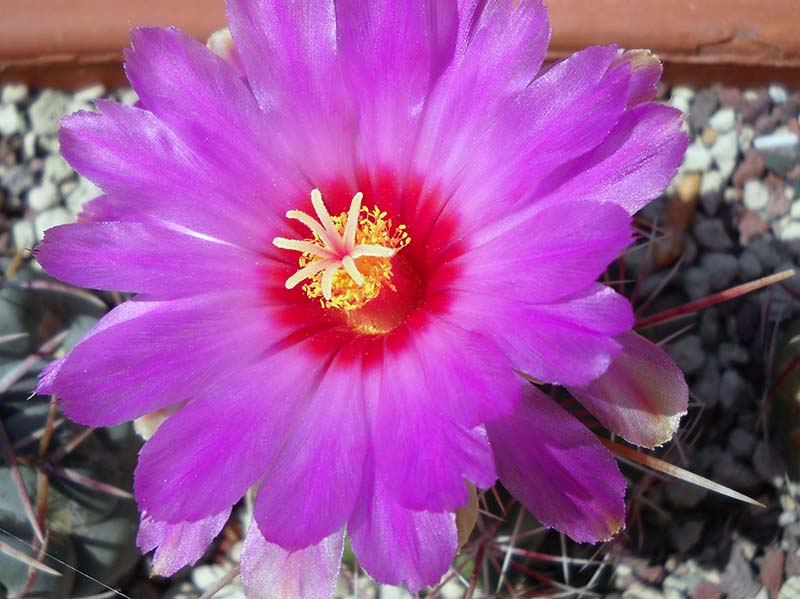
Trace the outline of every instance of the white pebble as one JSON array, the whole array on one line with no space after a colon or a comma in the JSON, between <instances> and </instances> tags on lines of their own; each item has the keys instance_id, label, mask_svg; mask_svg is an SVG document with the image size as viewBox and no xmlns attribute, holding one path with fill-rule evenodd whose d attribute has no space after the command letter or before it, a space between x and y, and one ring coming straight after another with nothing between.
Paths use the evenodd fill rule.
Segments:
<instances>
[{"instance_id":1,"label":"white pebble","mask_svg":"<svg viewBox=\"0 0 800 599\"><path fill-rule=\"evenodd\" d=\"M723 179L727 179L731 176L736 165L736 159L738 155L738 137L735 131L730 131L719 136L712 147L710 152L720 170Z\"/></svg>"},{"instance_id":2,"label":"white pebble","mask_svg":"<svg viewBox=\"0 0 800 599\"><path fill-rule=\"evenodd\" d=\"M753 142L753 146L757 149L762 151L790 147L796 145L800 140L794 132L787 130L782 130L756 138Z\"/></svg>"},{"instance_id":3,"label":"white pebble","mask_svg":"<svg viewBox=\"0 0 800 599\"><path fill-rule=\"evenodd\" d=\"M36 239L33 224L28 220L21 220L14 223L11 232L16 251L23 251L32 249L36 241Z\"/></svg>"},{"instance_id":4,"label":"white pebble","mask_svg":"<svg viewBox=\"0 0 800 599\"><path fill-rule=\"evenodd\" d=\"M105 86L102 84L96 84L91 86L85 87L75 92L73 96L73 102L89 102L99 98L105 94L106 90Z\"/></svg>"},{"instance_id":5,"label":"white pebble","mask_svg":"<svg viewBox=\"0 0 800 599\"><path fill-rule=\"evenodd\" d=\"M763 182L754 179L746 182L744 188L744 202L747 207L752 210L760 210L766 207L769 197L769 193Z\"/></svg>"},{"instance_id":6,"label":"white pebble","mask_svg":"<svg viewBox=\"0 0 800 599\"><path fill-rule=\"evenodd\" d=\"M742 151L745 152L750 149L752 143L755 136L755 132L752 126L748 125L744 125L741 129L739 133L739 144Z\"/></svg>"},{"instance_id":7,"label":"white pebble","mask_svg":"<svg viewBox=\"0 0 800 599\"><path fill-rule=\"evenodd\" d=\"M696 139L687 149L684 159L683 166L686 171L696 171L701 172L707 170L711 165L712 157L709 151L700 139Z\"/></svg>"},{"instance_id":8,"label":"white pebble","mask_svg":"<svg viewBox=\"0 0 800 599\"><path fill-rule=\"evenodd\" d=\"M58 202L58 191L54 184L50 180L46 180L40 185L32 188L28 193L28 205L33 211L41 212L57 204Z\"/></svg>"},{"instance_id":9,"label":"white pebble","mask_svg":"<svg viewBox=\"0 0 800 599\"><path fill-rule=\"evenodd\" d=\"M782 104L786 102L788 98L787 92L785 88L777 84L769 85L768 93L773 103L778 104Z\"/></svg>"},{"instance_id":10,"label":"white pebble","mask_svg":"<svg viewBox=\"0 0 800 599\"><path fill-rule=\"evenodd\" d=\"M34 223L36 232L36 236L38 240L42 239L46 230L52 227L73 222L74 218L65 208L58 206L40 213L36 217Z\"/></svg>"},{"instance_id":11,"label":"white pebble","mask_svg":"<svg viewBox=\"0 0 800 599\"><path fill-rule=\"evenodd\" d=\"M1 95L0 93L0 101L4 104L20 104L29 98L29 90L26 84L22 83L11 83L3 86Z\"/></svg>"},{"instance_id":12,"label":"white pebble","mask_svg":"<svg viewBox=\"0 0 800 599\"><path fill-rule=\"evenodd\" d=\"M792 221L782 228L779 235L779 238L784 241L795 241L800 240L800 222Z\"/></svg>"},{"instance_id":13,"label":"white pebble","mask_svg":"<svg viewBox=\"0 0 800 599\"><path fill-rule=\"evenodd\" d=\"M10 136L19 133L24 125L21 114L14 104L7 104L3 105L0 105L0 134Z\"/></svg>"},{"instance_id":14,"label":"white pebble","mask_svg":"<svg viewBox=\"0 0 800 599\"><path fill-rule=\"evenodd\" d=\"M700 193L703 196L715 194L719 194L722 190L724 181L719 171L715 170L711 170L704 173L702 177Z\"/></svg>"},{"instance_id":15,"label":"white pebble","mask_svg":"<svg viewBox=\"0 0 800 599\"><path fill-rule=\"evenodd\" d=\"M36 155L37 138L35 132L29 131L24 135L22 147L24 160L29 161L33 159Z\"/></svg>"},{"instance_id":16,"label":"white pebble","mask_svg":"<svg viewBox=\"0 0 800 599\"><path fill-rule=\"evenodd\" d=\"M735 111L731 108L721 108L712 115L709 121L710 126L719 132L724 133L732 130L736 121L736 116Z\"/></svg>"},{"instance_id":17,"label":"white pebble","mask_svg":"<svg viewBox=\"0 0 800 599\"><path fill-rule=\"evenodd\" d=\"M693 88L686 86L674 86L671 91L671 97L682 97L690 100L694 98L695 92Z\"/></svg>"}]
</instances>

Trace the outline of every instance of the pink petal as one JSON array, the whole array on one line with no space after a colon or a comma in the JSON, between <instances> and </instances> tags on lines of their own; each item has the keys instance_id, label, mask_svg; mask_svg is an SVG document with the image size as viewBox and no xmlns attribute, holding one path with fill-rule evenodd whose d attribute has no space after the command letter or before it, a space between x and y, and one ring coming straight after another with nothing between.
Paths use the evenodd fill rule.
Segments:
<instances>
[{"instance_id":1,"label":"pink petal","mask_svg":"<svg viewBox=\"0 0 800 599\"><path fill-rule=\"evenodd\" d=\"M620 51L612 68L622 65L628 66L631 73L631 79L627 105L630 107L653 100L657 94L657 86L663 71L662 65L658 57L649 50L641 49Z\"/></svg>"},{"instance_id":2,"label":"pink petal","mask_svg":"<svg viewBox=\"0 0 800 599\"><path fill-rule=\"evenodd\" d=\"M567 165L541 184L538 192L544 196L541 202L549 206L558 206L567 201L579 199L588 201L619 204L632 215L661 193L671 181L682 161L689 139L680 129L682 117L680 112L669 107L651 104L644 104L631 109L624 115L605 141L594 150Z\"/></svg>"},{"instance_id":3,"label":"pink petal","mask_svg":"<svg viewBox=\"0 0 800 599\"><path fill-rule=\"evenodd\" d=\"M364 159L374 180L389 169L401 175L405 175L424 112L420 108L425 102L438 76L452 58L456 40L458 17L456 0L426 0L422 2L365 2L361 0L339 0L336 4L338 47L345 86L349 91L359 119L360 141L364 149Z\"/></svg>"},{"instance_id":4,"label":"pink petal","mask_svg":"<svg viewBox=\"0 0 800 599\"><path fill-rule=\"evenodd\" d=\"M544 59L550 31L544 6L539 1L517 2L510 0L497 0L489 2L459 2L459 30L454 60L442 76L425 109L427 113L419 139L415 162L415 171L437 175L432 180L447 197L455 192L465 176L469 182L479 181L500 165L507 154L497 157L504 143L492 148L492 152L475 152L475 147L483 147L504 123L506 113L513 104L513 97L526 87L535 76ZM491 198L465 185L459 198L461 204L470 196L483 199L485 208L491 206Z\"/></svg>"},{"instance_id":5,"label":"pink petal","mask_svg":"<svg viewBox=\"0 0 800 599\"><path fill-rule=\"evenodd\" d=\"M241 557L241 577L248 599L332 599L334 592L338 573L340 568L344 543L344 534L341 529L316 544L298 551L287 551L278 545L266 541L259 531L256 521L252 520L246 536Z\"/></svg>"},{"instance_id":6,"label":"pink petal","mask_svg":"<svg viewBox=\"0 0 800 599\"><path fill-rule=\"evenodd\" d=\"M416 593L425 586L436 584L449 567L455 555L458 541L454 514L449 512L440 513L413 511L399 505L378 478L368 471L352 516L348 524L348 531L354 552L360 564L372 578L383 584L407 586L412 593Z\"/></svg>"},{"instance_id":7,"label":"pink petal","mask_svg":"<svg viewBox=\"0 0 800 599\"><path fill-rule=\"evenodd\" d=\"M98 426L114 425L144 415L195 395L220 378L229 368L239 368L259 354L265 335L253 324L259 322L268 327L262 307L245 293L230 292L165 301L129 300L104 317L85 339L68 354L49 387L59 398L66 415L80 423ZM239 306L234 314L229 308L233 305Z\"/></svg>"},{"instance_id":8,"label":"pink petal","mask_svg":"<svg viewBox=\"0 0 800 599\"><path fill-rule=\"evenodd\" d=\"M51 361L44 367L39 375L38 385L37 383L36 393L40 395L50 395L54 393L54 381L60 369L64 362L64 358Z\"/></svg>"},{"instance_id":9,"label":"pink petal","mask_svg":"<svg viewBox=\"0 0 800 599\"><path fill-rule=\"evenodd\" d=\"M524 396L513 416L489 423L488 427L501 482L543 525L560 530L577 542L596 542L609 539L624 526L626 484L611 454L587 428L550 398L531 385L526 385Z\"/></svg>"},{"instance_id":10,"label":"pink petal","mask_svg":"<svg viewBox=\"0 0 800 599\"><path fill-rule=\"evenodd\" d=\"M252 200L227 174L187 147L174 132L150 112L106 101L96 101L101 113L79 112L63 118L59 136L62 154L73 167L119 201L124 201L131 220L158 219L241 246L259 249L270 246L269 231L264 232L264 223L283 215L274 209L264 211L264 220L241 218L242 207L252 206Z\"/></svg>"},{"instance_id":11,"label":"pink petal","mask_svg":"<svg viewBox=\"0 0 800 599\"><path fill-rule=\"evenodd\" d=\"M677 430L681 417L686 414L688 403L688 388L682 373L667 353L654 344L632 332L628 332L616 338L622 345L622 351L615 359L605 374L584 388L571 388L570 392L609 430L636 445L652 448L668 441Z\"/></svg>"},{"instance_id":12,"label":"pink petal","mask_svg":"<svg viewBox=\"0 0 800 599\"><path fill-rule=\"evenodd\" d=\"M228 0L227 7L230 29L245 68L248 82L272 129L273 142L280 145L280 151L291 159L296 170L295 179L313 181L309 189L331 179L354 178L353 169L355 118L342 80L337 50L338 34L333 0L310 0L302 2L287 2L283 0ZM375 90L353 90L368 94Z\"/></svg>"},{"instance_id":13,"label":"pink petal","mask_svg":"<svg viewBox=\"0 0 800 599\"><path fill-rule=\"evenodd\" d=\"M244 79L246 76L239 52L234 43L229 28L226 27L213 32L209 37L206 45L212 52L224 60L230 65L239 77Z\"/></svg>"},{"instance_id":14,"label":"pink petal","mask_svg":"<svg viewBox=\"0 0 800 599\"><path fill-rule=\"evenodd\" d=\"M474 247L453 262L461 268L458 279L451 287L469 293L485 293L496 297L523 300L537 304L553 302L576 293L596 281L599 276L633 239L630 218L624 210L611 204L599 206L586 202L564 202L539 211L534 209L529 215L517 214L487 225L473 240Z\"/></svg>"},{"instance_id":15,"label":"pink petal","mask_svg":"<svg viewBox=\"0 0 800 599\"><path fill-rule=\"evenodd\" d=\"M236 199L253 213L261 210L261 220L283 217L281 210L267 211L263 191L265 182L270 182L271 197L306 193L305 187L292 185L295 179L288 170L276 145L271 143L272 133L249 88L233 68L204 45L177 29L139 28L132 31L133 49L125 51L125 69L129 80L146 107L179 136L187 146L213 164L222 176L236 185Z\"/></svg>"},{"instance_id":16,"label":"pink petal","mask_svg":"<svg viewBox=\"0 0 800 599\"><path fill-rule=\"evenodd\" d=\"M437 511L452 510L468 502L465 478L483 489L491 486L496 479L490 447L482 429L474 426L477 415L509 413L517 397L513 372L501 351L488 339L431 322L429 331L413 323L408 329L425 332L418 337L416 332L386 340L383 361L371 383L370 397L381 398L369 409L374 416L373 434L377 470L398 503L410 509ZM453 347L463 348L464 353L451 351Z\"/></svg>"},{"instance_id":17,"label":"pink petal","mask_svg":"<svg viewBox=\"0 0 800 599\"><path fill-rule=\"evenodd\" d=\"M426 324L419 323L407 339L409 350L414 352L419 368L403 371L391 370L387 373L390 377L407 376L423 382L428 396L435 399L429 406L431 415L436 414L469 428L512 413L518 397L513 371L509 362L503 357L501 348L491 339L481 334L467 330L458 323L451 323L444 320L432 319ZM451 351L457 347L459 352Z\"/></svg>"},{"instance_id":18,"label":"pink petal","mask_svg":"<svg viewBox=\"0 0 800 599\"><path fill-rule=\"evenodd\" d=\"M500 99L496 109L494 103L476 102L466 123L454 122L462 103L469 102L470 91L452 97L457 106L431 104L431 120L441 111L441 129L429 133L425 128L421 138L419 168L431 174L429 180L436 184L449 202L447 206L461 219L481 226L486 222L527 206L537 198L536 189L540 181L561 165L592 150L605 139L623 113L628 90L629 74L623 69L607 70L616 53L616 48L588 48L554 66L527 86L519 88L514 96L507 98L493 90L493 100ZM448 82L455 92L462 92L461 86L473 85L467 76L461 83ZM537 3L520 3L520 7L533 5ZM490 151L474 149L492 147Z\"/></svg>"},{"instance_id":19,"label":"pink petal","mask_svg":"<svg viewBox=\"0 0 800 599\"><path fill-rule=\"evenodd\" d=\"M129 210L124 201L120 201L106 195L101 195L84 204L81 211L77 216L78 223L93 223L123 221L136 221L136 217L132 218ZM149 220L145 215L137 215L143 220Z\"/></svg>"},{"instance_id":20,"label":"pink petal","mask_svg":"<svg viewBox=\"0 0 800 599\"><path fill-rule=\"evenodd\" d=\"M264 538L292 552L315 544L342 527L350 516L361 481L362 467L368 444L364 408L364 395L359 383L362 377L360 348L358 342L351 342L339 351L331 364L314 364L307 368L306 378L318 384L314 390L299 396L301 408L293 417L293 425L284 441L280 452L273 463L261 462L267 469L254 507L254 517ZM299 390L285 392L285 397L298 397ZM324 359L315 356L317 363ZM283 395L276 394L284 402Z\"/></svg>"},{"instance_id":21,"label":"pink petal","mask_svg":"<svg viewBox=\"0 0 800 599\"><path fill-rule=\"evenodd\" d=\"M144 554L155 549L151 575L169 577L186 565L194 564L202 557L210 544L223 528L230 515L230 508L200 521L171 524L155 520L143 511L136 544Z\"/></svg>"},{"instance_id":22,"label":"pink petal","mask_svg":"<svg viewBox=\"0 0 800 599\"><path fill-rule=\"evenodd\" d=\"M540 380L555 384L587 384L605 372L622 347L614 338L630 328L633 323L632 309L626 299L605 286L594 284L571 297L549 304L537 304L509 297L504 300L500 295L469 295L465 293L455 301L453 311L457 318L470 320L483 319L485 329L491 331L500 346L509 358L514 368Z\"/></svg>"},{"instance_id":23,"label":"pink petal","mask_svg":"<svg viewBox=\"0 0 800 599\"><path fill-rule=\"evenodd\" d=\"M273 355L255 366L233 370L233 374L199 393L197 398L166 420L141 450L135 477L134 491L140 507L159 520L170 522L202 519L230 507L264 475L281 451L291 431L296 428L295 419L313 385L308 374L315 366L305 353L314 339L304 342L304 347L294 347Z\"/></svg>"},{"instance_id":24,"label":"pink petal","mask_svg":"<svg viewBox=\"0 0 800 599\"><path fill-rule=\"evenodd\" d=\"M42 243L36 249L35 254L38 261L52 276L82 287L115 291L154 293L177 296L211 291L221 288L231 289L251 286L262 276L258 269L265 259L258 255L229 245L211 241L168 229L155 223L104 222L63 225L48 230Z\"/></svg>"}]
</instances>

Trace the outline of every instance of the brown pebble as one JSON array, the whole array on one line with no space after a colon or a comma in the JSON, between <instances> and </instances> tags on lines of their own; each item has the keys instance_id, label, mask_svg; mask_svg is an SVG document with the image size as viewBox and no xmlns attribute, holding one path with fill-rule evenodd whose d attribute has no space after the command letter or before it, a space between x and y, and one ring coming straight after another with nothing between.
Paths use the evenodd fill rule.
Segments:
<instances>
[{"instance_id":1,"label":"brown pebble","mask_svg":"<svg viewBox=\"0 0 800 599\"><path fill-rule=\"evenodd\" d=\"M740 242L744 247L751 239L768 231L769 227L768 223L757 213L745 208L738 223Z\"/></svg>"},{"instance_id":2,"label":"brown pebble","mask_svg":"<svg viewBox=\"0 0 800 599\"><path fill-rule=\"evenodd\" d=\"M692 594L692 599L721 599L722 595L722 592L718 586L706 581L701 581L695 588Z\"/></svg>"},{"instance_id":3,"label":"brown pebble","mask_svg":"<svg viewBox=\"0 0 800 599\"><path fill-rule=\"evenodd\" d=\"M699 200L701 177L701 173L688 173L678 184L676 193L669 197L664 228L666 233L664 237L658 240L654 248L654 254L657 265L662 268L667 267L674 263L681 254L683 246L686 229L693 221Z\"/></svg>"},{"instance_id":4,"label":"brown pebble","mask_svg":"<svg viewBox=\"0 0 800 599\"><path fill-rule=\"evenodd\" d=\"M771 103L770 97L765 89L757 90L757 97L750 101L746 101L741 110L742 120L748 123L754 123L759 116L768 114Z\"/></svg>"},{"instance_id":5,"label":"brown pebble","mask_svg":"<svg viewBox=\"0 0 800 599\"><path fill-rule=\"evenodd\" d=\"M722 87L718 93L719 103L724 107L730 107L741 110L747 103L740 89L731 87Z\"/></svg>"},{"instance_id":6,"label":"brown pebble","mask_svg":"<svg viewBox=\"0 0 800 599\"><path fill-rule=\"evenodd\" d=\"M777 597L779 591L782 585L783 581L784 562L785 558L783 550L778 546L774 545L767 548L759 576L761 583L766 587L769 592L771 597Z\"/></svg>"},{"instance_id":7,"label":"brown pebble","mask_svg":"<svg viewBox=\"0 0 800 599\"><path fill-rule=\"evenodd\" d=\"M797 118L792 118L787 121L787 129L792 132L799 136L800 136L800 123Z\"/></svg>"},{"instance_id":8,"label":"brown pebble","mask_svg":"<svg viewBox=\"0 0 800 599\"><path fill-rule=\"evenodd\" d=\"M780 217L788 213L791 207L792 201L784 194L784 180L770 172L765 179L764 182L769 191L768 201L766 207L766 214L770 217Z\"/></svg>"},{"instance_id":9,"label":"brown pebble","mask_svg":"<svg viewBox=\"0 0 800 599\"><path fill-rule=\"evenodd\" d=\"M735 171L733 177L733 182L736 187L742 188L746 181L761 177L765 171L766 167L764 160L760 153L756 150L752 148L745 153L744 158Z\"/></svg>"}]
</instances>

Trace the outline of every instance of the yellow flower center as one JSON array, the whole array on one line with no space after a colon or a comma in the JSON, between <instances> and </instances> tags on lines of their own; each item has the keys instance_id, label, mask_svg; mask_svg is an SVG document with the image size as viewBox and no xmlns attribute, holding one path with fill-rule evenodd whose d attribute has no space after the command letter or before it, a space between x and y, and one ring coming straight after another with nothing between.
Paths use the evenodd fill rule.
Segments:
<instances>
[{"instance_id":1,"label":"yellow flower center","mask_svg":"<svg viewBox=\"0 0 800 599\"><path fill-rule=\"evenodd\" d=\"M318 188L311 192L312 204L318 219L300 210L291 210L286 213L287 218L299 221L309 229L312 236L302 240L275 237L273 244L282 249L300 252L299 268L286 282L286 288L291 289L306 280L302 288L310 299L319 299L323 307L350 311L357 310L379 296L384 287L397 291L392 282L392 259L398 251L411 243L404 224L395 227L385 212L376 207L371 210L361 206L363 195L360 191L354 195L348 211L331 218Z\"/></svg>"}]
</instances>

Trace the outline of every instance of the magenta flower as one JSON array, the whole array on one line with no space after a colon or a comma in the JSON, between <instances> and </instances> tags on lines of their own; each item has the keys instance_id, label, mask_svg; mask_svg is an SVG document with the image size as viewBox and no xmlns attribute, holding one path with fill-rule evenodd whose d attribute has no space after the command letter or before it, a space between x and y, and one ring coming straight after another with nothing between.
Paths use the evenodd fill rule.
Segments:
<instances>
[{"instance_id":1,"label":"magenta flower","mask_svg":"<svg viewBox=\"0 0 800 599\"><path fill-rule=\"evenodd\" d=\"M82 424L111 425L169 408L171 414L141 451L134 489L142 514L141 549L156 549L156 569L166 575L199 558L241 496L256 487L255 511L242 556L242 578L251 597L328 597L332 592L346 532L364 569L379 581L418 589L439 580L458 549L454 510L469 500L468 482L485 489L499 479L539 520L581 542L608 539L623 525L625 483L611 455L591 432L522 376L566 386L606 428L635 444L652 447L670 439L688 402L682 374L660 349L631 332L633 317L628 300L595 281L632 239L630 215L660 193L674 175L686 145L677 111L651 103L661 65L646 52L595 46L542 70L549 32L545 8L536 1L228 0L228 15L236 50L222 44L224 59L175 29L136 29L126 60L127 76L141 99L141 109L98 101L99 113L79 113L64 119L60 140L65 158L106 193L88 205L79 224L52 228L36 254L48 273L77 285L137 294L105 317L79 346L45 372L38 391L57 394L67 415Z\"/></svg>"}]
</instances>

